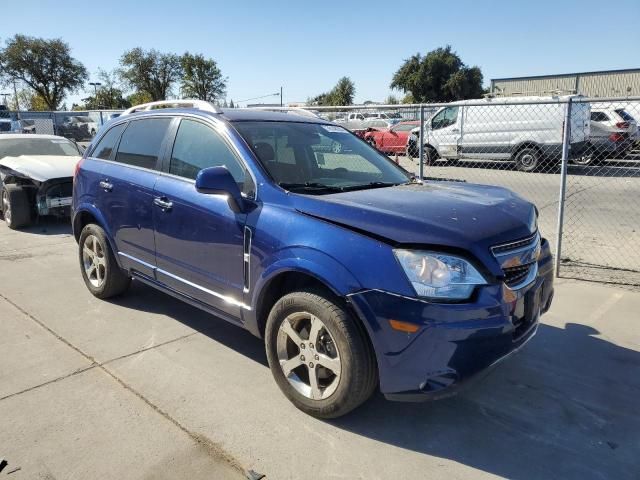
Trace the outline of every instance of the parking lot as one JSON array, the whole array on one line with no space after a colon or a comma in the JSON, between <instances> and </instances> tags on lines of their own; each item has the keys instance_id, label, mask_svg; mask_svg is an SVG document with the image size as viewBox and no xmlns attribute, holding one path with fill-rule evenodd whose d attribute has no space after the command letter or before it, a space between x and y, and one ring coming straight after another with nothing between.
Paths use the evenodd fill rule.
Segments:
<instances>
[{"instance_id":1,"label":"parking lot","mask_svg":"<svg viewBox=\"0 0 640 480\"><path fill-rule=\"evenodd\" d=\"M20 467L8 478L243 478L250 468L270 479L327 478L492 478L637 479L640 454L640 417L637 406L640 389L640 331L637 327L640 292L569 280L558 281L555 304L543 320L536 337L521 352L458 397L425 404L389 403L379 394L361 408L340 420L320 421L298 412L281 394L271 376L260 339L136 282L125 296L105 303L90 296L80 277L75 244L67 224L50 221L17 233L0 224L0 422L0 455L10 463L0 475ZM539 194L555 202L555 185ZM446 168L461 177L465 168Z\"/></svg>"}]
</instances>

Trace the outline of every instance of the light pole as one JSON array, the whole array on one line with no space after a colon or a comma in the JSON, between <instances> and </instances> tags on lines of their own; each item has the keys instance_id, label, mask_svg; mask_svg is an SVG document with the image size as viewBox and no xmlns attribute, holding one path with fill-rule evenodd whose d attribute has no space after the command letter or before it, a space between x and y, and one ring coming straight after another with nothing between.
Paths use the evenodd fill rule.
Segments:
<instances>
[{"instance_id":1,"label":"light pole","mask_svg":"<svg viewBox=\"0 0 640 480\"><path fill-rule=\"evenodd\" d=\"M103 85L99 82L89 82L89 85L92 85L94 88L94 97L95 107L98 108L99 108L97 96L97 87Z\"/></svg>"}]
</instances>

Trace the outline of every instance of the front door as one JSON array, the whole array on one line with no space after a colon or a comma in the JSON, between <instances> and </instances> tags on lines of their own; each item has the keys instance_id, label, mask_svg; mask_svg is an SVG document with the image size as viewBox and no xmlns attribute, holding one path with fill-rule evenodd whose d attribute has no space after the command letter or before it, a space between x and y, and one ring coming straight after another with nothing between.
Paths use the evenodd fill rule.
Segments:
<instances>
[{"instance_id":1,"label":"front door","mask_svg":"<svg viewBox=\"0 0 640 480\"><path fill-rule=\"evenodd\" d=\"M451 159L457 159L459 155L459 144L461 136L461 131L459 113L459 106L451 106L443 109L432 118L428 134L428 142L435 147L442 158Z\"/></svg>"},{"instance_id":2,"label":"front door","mask_svg":"<svg viewBox=\"0 0 640 480\"><path fill-rule=\"evenodd\" d=\"M220 134L209 125L198 120L182 119L178 127L171 155L155 185L154 196L154 215L157 274L158 280L178 291L237 318L241 316L244 281L244 244L246 214L234 212L225 196L199 193L195 188L195 178L201 169L214 166L226 166L244 192L253 190L251 178L242 163Z\"/></svg>"},{"instance_id":3,"label":"front door","mask_svg":"<svg viewBox=\"0 0 640 480\"><path fill-rule=\"evenodd\" d=\"M153 222L153 189L158 175L159 161L170 122L170 118L146 118L129 122L121 136L117 150L110 160L105 161L100 173L99 186L96 197L96 205L102 213L114 239L119 259L124 267L132 269L150 277L154 276L155 252Z\"/></svg>"}]
</instances>

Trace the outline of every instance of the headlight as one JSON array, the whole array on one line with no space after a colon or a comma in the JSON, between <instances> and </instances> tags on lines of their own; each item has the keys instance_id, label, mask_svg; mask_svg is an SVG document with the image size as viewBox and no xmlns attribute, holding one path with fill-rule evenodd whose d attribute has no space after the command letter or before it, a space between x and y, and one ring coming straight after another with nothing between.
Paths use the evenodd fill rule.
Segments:
<instances>
[{"instance_id":1,"label":"headlight","mask_svg":"<svg viewBox=\"0 0 640 480\"><path fill-rule=\"evenodd\" d=\"M432 252L403 250L394 250L394 254L403 268L417 295L421 297L426 297L436 299L461 300L468 299L476 285L482 285L487 283L481 274L467 261L459 257Z\"/></svg>"}]
</instances>

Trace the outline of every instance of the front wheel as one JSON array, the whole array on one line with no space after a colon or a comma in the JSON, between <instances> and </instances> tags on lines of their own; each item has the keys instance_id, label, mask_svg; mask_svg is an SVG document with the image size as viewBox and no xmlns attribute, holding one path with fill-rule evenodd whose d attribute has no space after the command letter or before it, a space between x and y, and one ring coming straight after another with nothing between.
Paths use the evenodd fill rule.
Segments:
<instances>
[{"instance_id":1,"label":"front wheel","mask_svg":"<svg viewBox=\"0 0 640 480\"><path fill-rule=\"evenodd\" d=\"M82 230L79 240L79 258L83 280L91 293L98 298L105 299L121 294L128 289L131 279L118 265L106 237L104 230L96 224L88 224Z\"/></svg>"},{"instance_id":2,"label":"front wheel","mask_svg":"<svg viewBox=\"0 0 640 480\"><path fill-rule=\"evenodd\" d=\"M374 138L372 137L368 137L366 140L367 143L372 147L376 149L377 149L377 146Z\"/></svg>"},{"instance_id":3,"label":"front wheel","mask_svg":"<svg viewBox=\"0 0 640 480\"><path fill-rule=\"evenodd\" d=\"M31 215L32 211L30 202L26 191L18 185L12 184L2 185L1 191L2 203L2 210L5 222L10 229L17 229L28 225L31 221Z\"/></svg>"},{"instance_id":4,"label":"front wheel","mask_svg":"<svg viewBox=\"0 0 640 480\"><path fill-rule=\"evenodd\" d=\"M341 306L327 295L312 291L300 291L291 293L281 298L274 306L267 321L265 336L268 361L276 383L288 399L299 409L317 418L334 418L344 415L367 400L377 385L377 376L374 356L363 331L352 316Z\"/></svg>"}]
</instances>

